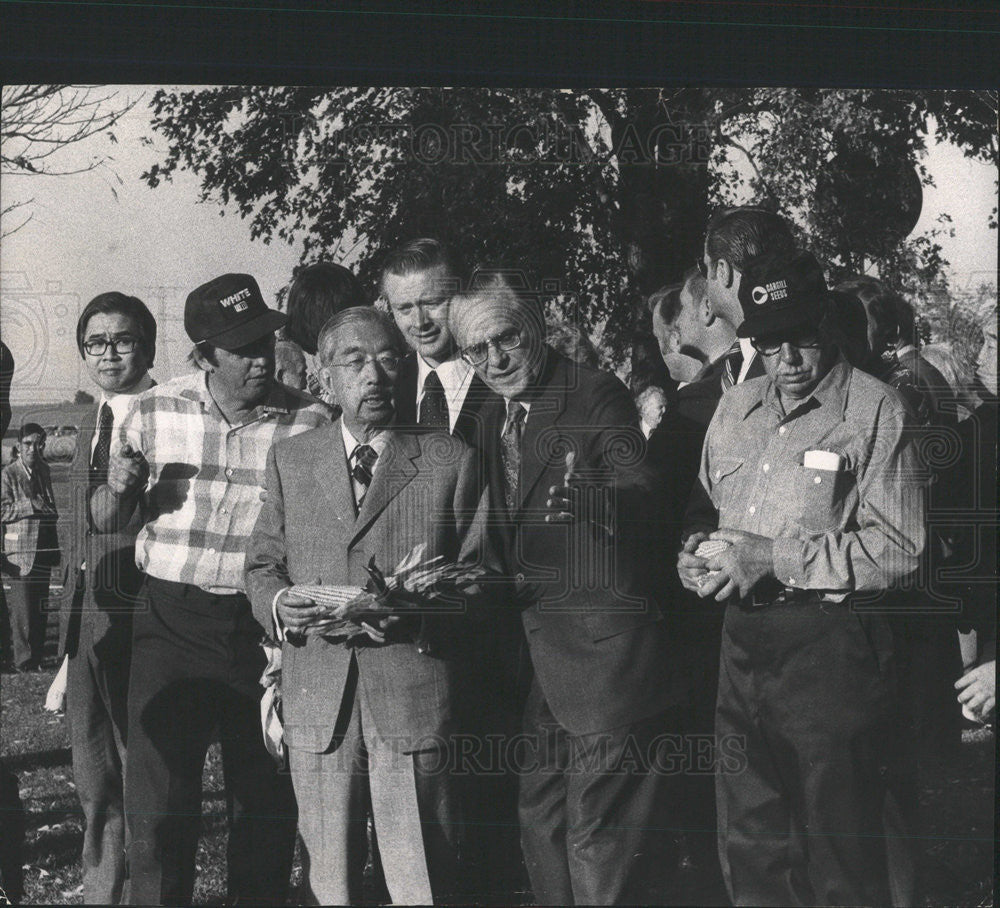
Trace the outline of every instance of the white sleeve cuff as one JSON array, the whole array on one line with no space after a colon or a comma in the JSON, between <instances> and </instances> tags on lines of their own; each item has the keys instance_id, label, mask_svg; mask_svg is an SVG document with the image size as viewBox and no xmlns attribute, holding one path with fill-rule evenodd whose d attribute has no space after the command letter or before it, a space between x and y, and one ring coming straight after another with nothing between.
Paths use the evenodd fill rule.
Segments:
<instances>
[{"instance_id":1,"label":"white sleeve cuff","mask_svg":"<svg viewBox=\"0 0 1000 908\"><path fill-rule=\"evenodd\" d=\"M286 587L279 590L275 595L272 602L272 617L275 639L279 642L286 642L285 630L277 612L278 599L288 588Z\"/></svg>"}]
</instances>

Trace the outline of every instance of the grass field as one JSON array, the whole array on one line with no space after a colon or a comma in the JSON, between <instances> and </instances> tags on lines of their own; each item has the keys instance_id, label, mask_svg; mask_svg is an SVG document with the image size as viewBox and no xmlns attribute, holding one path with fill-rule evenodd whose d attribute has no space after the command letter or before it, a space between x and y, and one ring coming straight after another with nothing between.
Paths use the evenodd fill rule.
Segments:
<instances>
[{"instance_id":1,"label":"grass field","mask_svg":"<svg viewBox=\"0 0 1000 908\"><path fill-rule=\"evenodd\" d=\"M55 659L50 657L43 672L2 676L2 753L4 761L19 777L23 802L27 813L27 832L24 858L27 905L81 903L79 857L82 844L82 823L74 789L65 717L48 715L41 708L55 669ZM959 760L947 765L940 763L928 767L921 778L921 810L925 825L920 838L926 905L992 906L994 850L994 804L995 742L992 731L966 733ZM223 904L225 897L225 806L218 746L212 746L204 771L203 833L197 859L196 904ZM293 880L300 874L297 860Z\"/></svg>"}]
</instances>

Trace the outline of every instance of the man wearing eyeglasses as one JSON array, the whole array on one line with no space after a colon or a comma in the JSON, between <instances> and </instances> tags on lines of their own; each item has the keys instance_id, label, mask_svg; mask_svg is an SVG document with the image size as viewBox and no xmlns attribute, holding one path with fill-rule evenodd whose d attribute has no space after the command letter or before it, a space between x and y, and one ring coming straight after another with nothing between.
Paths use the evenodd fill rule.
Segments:
<instances>
[{"instance_id":1,"label":"man wearing eyeglasses","mask_svg":"<svg viewBox=\"0 0 1000 908\"><path fill-rule=\"evenodd\" d=\"M107 481L91 495L91 519L97 532L120 532L139 514L134 560L145 576L140 605L133 615L133 652L128 697L128 756L124 798L128 830L126 904L191 904L201 812L201 782L205 755L217 729L221 740L229 818L228 901L280 905L286 898L294 846L294 800L288 776L279 772L264 744L260 722L261 676L266 662L261 628L255 621L244 588L243 565L248 539L260 509L267 452L273 442L329 422L326 406L275 381L275 331L287 321L284 314L267 307L256 281L247 274L225 274L194 289L185 302L184 323L197 369L135 396L108 457Z\"/></svg>"},{"instance_id":2,"label":"man wearing eyeglasses","mask_svg":"<svg viewBox=\"0 0 1000 908\"><path fill-rule=\"evenodd\" d=\"M71 738L75 786L85 818L83 853L83 894L85 903L114 905L120 902L125 872L124 766L126 749L127 695L131 657L132 614L139 599L142 575L135 563L135 539L141 525L138 513L114 534L95 534L90 513L90 497L106 480L112 446L117 450L116 436L135 397L155 385L149 373L155 359L157 328L154 316L140 299L110 291L90 300L77 322L77 344L87 372L101 392L97 410L81 427L70 473L72 489L69 538L60 625L60 652L65 656L61 674ZM50 691L57 701L47 707L58 706L58 691Z\"/></svg>"},{"instance_id":3,"label":"man wearing eyeglasses","mask_svg":"<svg viewBox=\"0 0 1000 908\"><path fill-rule=\"evenodd\" d=\"M467 618L465 599L424 603L409 616L365 614L374 597L363 592L370 562L388 575L418 544L425 547L423 559L492 567L486 533L488 504L474 450L448 434L394 426L393 394L402 363L402 341L390 317L370 307L356 307L336 314L319 333L320 378L343 414L334 424L274 445L268 457L265 502L247 549L246 583L258 622L283 638L283 701L285 736L299 809L299 828L308 858L304 897L307 904L356 904L362 900L367 804L371 805L386 884L393 904L430 904L456 898L461 813L456 778L449 771L451 736L459 727L455 700L466 679L455 662L462 639L452 632ZM296 583L358 589L358 595L333 607L293 589Z\"/></svg>"},{"instance_id":4,"label":"man wearing eyeglasses","mask_svg":"<svg viewBox=\"0 0 1000 908\"><path fill-rule=\"evenodd\" d=\"M750 259L765 255L792 255L796 248L787 222L777 214L756 206L739 206L722 209L714 214L708 223L703 256L698 265L701 275L706 279L708 295L716 316L728 322L734 332L739 327L748 313L741 303L740 289L743 282L743 272ZM721 380L722 391L744 381L764 374L763 363L747 337L741 335L726 354Z\"/></svg>"},{"instance_id":5,"label":"man wearing eyeglasses","mask_svg":"<svg viewBox=\"0 0 1000 908\"><path fill-rule=\"evenodd\" d=\"M641 459L644 444L631 394L614 376L574 363L546 344L542 308L498 275L452 302L453 327L464 357L502 401L489 412L488 450L495 525L504 539L507 569L514 580L534 676L526 703L518 753L521 842L535 900L539 904L661 903L664 898L671 811L668 774L655 769L664 735L675 730L668 715L678 696L669 638L662 615L644 585L645 518L652 482Z\"/></svg>"},{"instance_id":6,"label":"man wearing eyeglasses","mask_svg":"<svg viewBox=\"0 0 1000 908\"><path fill-rule=\"evenodd\" d=\"M923 474L913 445L909 412L894 390L850 366L831 338L828 292L820 267L810 254L754 259L743 273L739 299L747 315L738 333L753 340L767 373L724 394L706 435L699 478L686 515L685 541L677 567L684 586L703 597L726 602L716 720L716 739L740 742L742 760L716 771L720 860L730 896L735 905L917 904L899 798L897 709L891 633L883 615L863 609L916 570L925 543Z\"/></svg>"}]
</instances>

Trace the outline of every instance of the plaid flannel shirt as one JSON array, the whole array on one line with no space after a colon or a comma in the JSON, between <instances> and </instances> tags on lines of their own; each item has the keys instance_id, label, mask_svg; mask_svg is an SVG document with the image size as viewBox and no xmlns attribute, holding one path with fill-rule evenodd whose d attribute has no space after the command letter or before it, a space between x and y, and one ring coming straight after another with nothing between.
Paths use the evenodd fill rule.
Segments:
<instances>
[{"instance_id":1,"label":"plaid flannel shirt","mask_svg":"<svg viewBox=\"0 0 1000 908\"><path fill-rule=\"evenodd\" d=\"M245 549L261 506L267 453L274 442L329 423L330 411L326 405L278 383L267 400L242 425L230 426L207 390L206 373L198 371L154 387L136 398L120 428L120 441L143 453L151 471L142 502L144 524L136 540L136 564L147 574L165 580L191 584L216 594L242 592Z\"/></svg>"}]
</instances>

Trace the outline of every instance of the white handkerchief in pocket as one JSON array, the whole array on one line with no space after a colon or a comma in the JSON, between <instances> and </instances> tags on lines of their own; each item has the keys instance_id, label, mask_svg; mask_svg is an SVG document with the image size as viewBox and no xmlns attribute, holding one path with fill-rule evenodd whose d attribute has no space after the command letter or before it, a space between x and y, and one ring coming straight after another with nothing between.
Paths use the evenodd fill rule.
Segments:
<instances>
[{"instance_id":1,"label":"white handkerchief in pocket","mask_svg":"<svg viewBox=\"0 0 1000 908\"><path fill-rule=\"evenodd\" d=\"M807 468L835 472L841 472L844 468L844 458L839 454L835 452L822 450L809 450L804 453L803 466Z\"/></svg>"}]
</instances>

